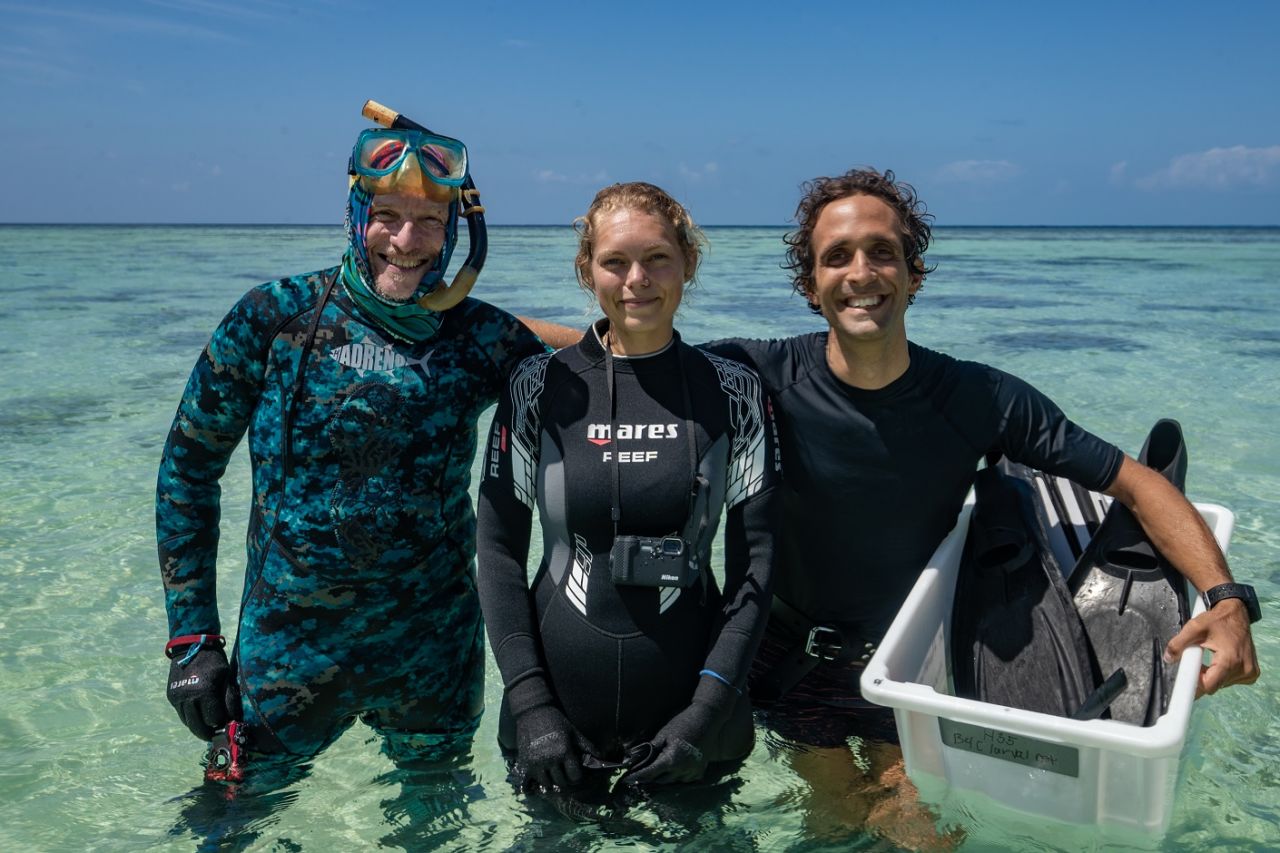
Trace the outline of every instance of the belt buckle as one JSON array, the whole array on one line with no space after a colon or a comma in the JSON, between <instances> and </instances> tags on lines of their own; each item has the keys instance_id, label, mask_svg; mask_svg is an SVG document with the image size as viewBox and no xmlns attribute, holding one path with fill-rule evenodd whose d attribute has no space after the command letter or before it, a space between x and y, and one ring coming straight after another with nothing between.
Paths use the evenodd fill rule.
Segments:
<instances>
[{"instance_id":1,"label":"belt buckle","mask_svg":"<svg viewBox=\"0 0 1280 853\"><path fill-rule=\"evenodd\" d=\"M819 625L812 628L809 632L805 646L805 655L828 661L835 660L839 655L842 649L841 634L837 629Z\"/></svg>"}]
</instances>

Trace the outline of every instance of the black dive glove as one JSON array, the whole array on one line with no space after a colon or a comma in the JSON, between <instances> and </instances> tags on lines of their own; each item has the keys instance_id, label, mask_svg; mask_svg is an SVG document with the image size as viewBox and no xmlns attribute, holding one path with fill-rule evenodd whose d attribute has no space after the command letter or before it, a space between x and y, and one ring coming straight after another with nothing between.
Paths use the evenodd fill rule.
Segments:
<instances>
[{"instance_id":1,"label":"black dive glove","mask_svg":"<svg viewBox=\"0 0 1280 853\"><path fill-rule=\"evenodd\" d=\"M545 791L553 790L553 786L562 789L572 788L583 780L579 745L571 724L560 710L552 705L540 705L522 713L516 719L517 753L517 771L523 778L524 786L539 786Z\"/></svg>"},{"instance_id":2,"label":"black dive glove","mask_svg":"<svg viewBox=\"0 0 1280 853\"><path fill-rule=\"evenodd\" d=\"M215 730L240 717L240 707L227 657L223 647L223 638L207 634L202 640L197 637L190 638L193 642L183 645L171 642L165 653L172 658L166 695L181 720L194 735L206 742L212 738Z\"/></svg>"},{"instance_id":3,"label":"black dive glove","mask_svg":"<svg viewBox=\"0 0 1280 853\"><path fill-rule=\"evenodd\" d=\"M704 775L709 764L705 752L730 715L738 694L732 687L704 676L695 693L692 703L663 726L651 741L653 749L649 760L625 773L621 781L631 784L668 784L699 781Z\"/></svg>"}]
</instances>

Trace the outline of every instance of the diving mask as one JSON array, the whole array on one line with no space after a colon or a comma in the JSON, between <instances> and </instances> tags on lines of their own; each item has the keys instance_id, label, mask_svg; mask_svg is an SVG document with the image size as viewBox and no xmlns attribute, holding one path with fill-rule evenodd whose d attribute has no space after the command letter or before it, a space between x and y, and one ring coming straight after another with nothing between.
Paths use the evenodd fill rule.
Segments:
<instances>
[{"instance_id":1,"label":"diving mask","mask_svg":"<svg viewBox=\"0 0 1280 853\"><path fill-rule=\"evenodd\" d=\"M453 201L468 175L468 160L466 146L458 140L419 130L375 128L363 130L358 137L349 162L349 174L373 194L408 192L441 202Z\"/></svg>"}]
</instances>

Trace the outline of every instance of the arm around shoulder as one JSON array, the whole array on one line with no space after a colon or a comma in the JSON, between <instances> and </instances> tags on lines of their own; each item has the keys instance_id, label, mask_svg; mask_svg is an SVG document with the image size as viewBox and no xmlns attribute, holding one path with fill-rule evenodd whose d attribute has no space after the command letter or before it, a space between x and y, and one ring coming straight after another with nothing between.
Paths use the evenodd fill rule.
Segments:
<instances>
[{"instance_id":1,"label":"arm around shoulder","mask_svg":"<svg viewBox=\"0 0 1280 853\"><path fill-rule=\"evenodd\" d=\"M575 328L559 324L522 316L518 316L519 320L545 343L554 349L562 349L576 344L582 337L583 331Z\"/></svg>"}]
</instances>

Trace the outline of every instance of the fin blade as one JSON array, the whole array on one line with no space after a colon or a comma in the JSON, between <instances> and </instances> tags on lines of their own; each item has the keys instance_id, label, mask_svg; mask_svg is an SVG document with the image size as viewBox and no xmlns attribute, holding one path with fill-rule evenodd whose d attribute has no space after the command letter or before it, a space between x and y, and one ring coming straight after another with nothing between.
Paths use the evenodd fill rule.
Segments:
<instances>
[{"instance_id":1,"label":"fin blade","mask_svg":"<svg viewBox=\"0 0 1280 853\"><path fill-rule=\"evenodd\" d=\"M1124 506L1114 500L1071 576L1069 587L1101 672L1126 671L1129 685L1110 706L1110 718L1140 725L1151 725L1168 707L1175 665L1163 663L1163 646L1180 630L1190 614L1183 578L1151 544L1134 515ZM1152 427L1138 459L1158 471L1181 490L1184 485L1188 458L1179 423L1165 418Z\"/></svg>"}]
</instances>

